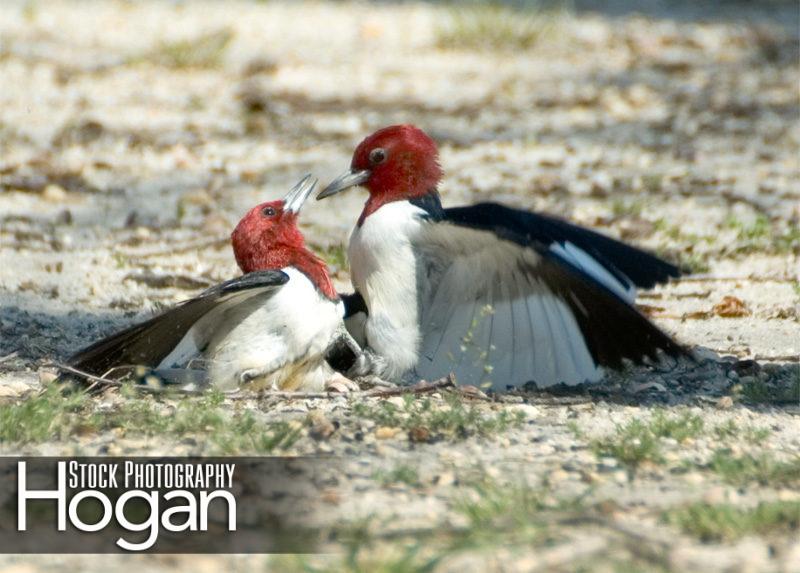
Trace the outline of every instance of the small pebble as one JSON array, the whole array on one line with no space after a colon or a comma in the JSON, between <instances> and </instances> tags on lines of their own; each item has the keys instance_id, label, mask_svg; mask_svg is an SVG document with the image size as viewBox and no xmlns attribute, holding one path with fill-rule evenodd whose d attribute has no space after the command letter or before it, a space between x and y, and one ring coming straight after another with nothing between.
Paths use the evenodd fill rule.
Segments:
<instances>
[{"instance_id":1,"label":"small pebble","mask_svg":"<svg viewBox=\"0 0 800 573\"><path fill-rule=\"evenodd\" d=\"M50 384L55 381L58 377L57 373L49 370L39 369L38 376L39 382L42 386L46 386Z\"/></svg>"},{"instance_id":2,"label":"small pebble","mask_svg":"<svg viewBox=\"0 0 800 573\"><path fill-rule=\"evenodd\" d=\"M61 186L54 184L48 184L44 189L42 193L42 197L46 200L52 202L61 202L65 200L67 196L66 192Z\"/></svg>"},{"instance_id":3,"label":"small pebble","mask_svg":"<svg viewBox=\"0 0 800 573\"><path fill-rule=\"evenodd\" d=\"M389 427L382 426L376 429L375 434L375 438L380 439L391 439L399 432L399 428Z\"/></svg>"},{"instance_id":4,"label":"small pebble","mask_svg":"<svg viewBox=\"0 0 800 573\"><path fill-rule=\"evenodd\" d=\"M627 484L629 480L628 479L628 473L623 470L619 470L614 472L612 476L615 482L619 484Z\"/></svg>"},{"instance_id":5,"label":"small pebble","mask_svg":"<svg viewBox=\"0 0 800 573\"><path fill-rule=\"evenodd\" d=\"M716 407L719 409L728 409L732 408L734 404L732 396L722 396L716 403Z\"/></svg>"}]
</instances>

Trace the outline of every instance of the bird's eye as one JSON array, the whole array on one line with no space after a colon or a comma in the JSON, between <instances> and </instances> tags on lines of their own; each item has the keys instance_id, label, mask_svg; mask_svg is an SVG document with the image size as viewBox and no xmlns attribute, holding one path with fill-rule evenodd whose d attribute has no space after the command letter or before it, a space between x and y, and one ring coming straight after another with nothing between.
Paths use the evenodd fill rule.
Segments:
<instances>
[{"instance_id":1,"label":"bird's eye","mask_svg":"<svg viewBox=\"0 0 800 573\"><path fill-rule=\"evenodd\" d=\"M273 217L276 213L274 208L272 207L264 207L262 210L262 214L266 217Z\"/></svg>"},{"instance_id":2,"label":"bird's eye","mask_svg":"<svg viewBox=\"0 0 800 573\"><path fill-rule=\"evenodd\" d=\"M382 148L375 148L370 152L369 156L369 160L372 165L376 165L381 163L385 160L387 155L385 150Z\"/></svg>"}]
</instances>

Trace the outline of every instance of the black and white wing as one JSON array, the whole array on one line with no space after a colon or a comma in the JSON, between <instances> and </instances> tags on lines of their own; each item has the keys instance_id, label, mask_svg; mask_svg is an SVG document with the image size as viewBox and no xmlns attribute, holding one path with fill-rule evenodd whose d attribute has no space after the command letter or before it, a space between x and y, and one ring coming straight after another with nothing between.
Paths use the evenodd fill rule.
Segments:
<instances>
[{"instance_id":1,"label":"black and white wing","mask_svg":"<svg viewBox=\"0 0 800 573\"><path fill-rule=\"evenodd\" d=\"M429 380L453 371L461 384L490 385L499 390L534 383L540 388L560 383L571 385L600 379L603 367L619 368L625 359L638 363L647 358L656 359L659 351L672 355L685 354L682 348L637 311L631 301L628 285L647 286L666 278L674 267L662 262L649 270L626 263L624 257L605 255L601 262L588 254L595 249L570 235L549 244L542 238L520 232L519 220L508 224L498 213L478 214L485 206L443 210L428 220L415 246L419 250L421 346L416 374ZM581 253L578 261L551 244L573 244ZM651 256L626 246L647 261ZM498 205L499 209L527 215Z\"/></svg>"},{"instance_id":2,"label":"black and white wing","mask_svg":"<svg viewBox=\"0 0 800 573\"><path fill-rule=\"evenodd\" d=\"M210 288L194 298L184 302L150 319L125 329L93 344L69 358L66 364L87 373L101 376L113 369L125 366L140 365L156 368L172 355L178 363L203 350L212 335L220 335L220 329L232 326L233 321L227 319L249 314L259 306L265 297L270 297L283 285L289 281L289 276L281 271L260 271L243 275ZM172 360L163 367L172 367Z\"/></svg>"},{"instance_id":3,"label":"black and white wing","mask_svg":"<svg viewBox=\"0 0 800 573\"><path fill-rule=\"evenodd\" d=\"M636 288L650 288L680 276L681 272L678 267L642 250L588 229L574 225L557 217L516 209L493 203L483 203L478 205L445 209L439 212L439 216L458 225L495 232L499 236L523 246L531 246L549 250L612 290L631 303L635 300Z\"/></svg>"}]
</instances>

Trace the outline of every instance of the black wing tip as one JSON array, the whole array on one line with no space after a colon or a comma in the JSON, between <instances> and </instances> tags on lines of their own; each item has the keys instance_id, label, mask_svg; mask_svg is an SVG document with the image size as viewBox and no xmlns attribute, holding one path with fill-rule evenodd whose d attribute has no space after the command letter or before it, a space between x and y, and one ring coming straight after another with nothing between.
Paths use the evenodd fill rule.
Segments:
<instances>
[{"instance_id":1,"label":"black wing tip","mask_svg":"<svg viewBox=\"0 0 800 573\"><path fill-rule=\"evenodd\" d=\"M599 366L615 369L623 368L626 360L638 364L649 361L658 361L660 353L676 358L692 356L687 349L663 331L636 308L591 278L567 265L561 264L555 259L545 259L549 264L542 265L541 271L546 283L568 304L577 321L585 342L594 361Z\"/></svg>"},{"instance_id":2,"label":"black wing tip","mask_svg":"<svg viewBox=\"0 0 800 573\"><path fill-rule=\"evenodd\" d=\"M630 347L627 352L623 352L613 368L618 370L623 364L622 359L626 359L638 365L649 363L660 363L665 356L678 360L696 361L695 356L688 347L680 343L653 323L646 317L640 314L641 334L644 338L643 344Z\"/></svg>"},{"instance_id":3,"label":"black wing tip","mask_svg":"<svg viewBox=\"0 0 800 573\"><path fill-rule=\"evenodd\" d=\"M641 366L647 362L658 363L665 356L677 359L683 359L694 360L694 356L687 348L661 329L646 316L634 307L620 301L607 311L617 316L617 324L623 325L620 330L625 330L626 337L617 339L618 344L605 345L598 353L598 357L593 355L600 365L617 369L623 367L625 359Z\"/></svg>"},{"instance_id":4,"label":"black wing tip","mask_svg":"<svg viewBox=\"0 0 800 573\"><path fill-rule=\"evenodd\" d=\"M637 366L661 364L668 358L681 361L696 362L696 358L690 349L674 340L648 321L649 326L659 334L655 336L647 336L644 340L633 344L616 346L610 353L607 349L598 353L595 348L590 348L593 358L599 366L613 370L623 370L629 362Z\"/></svg>"},{"instance_id":5,"label":"black wing tip","mask_svg":"<svg viewBox=\"0 0 800 573\"><path fill-rule=\"evenodd\" d=\"M124 374L128 371L127 364L123 364L121 357L125 347L121 344L115 345L109 345L110 339L104 339L82 350L67 359L65 365L88 375L108 377L114 379Z\"/></svg>"},{"instance_id":6,"label":"black wing tip","mask_svg":"<svg viewBox=\"0 0 800 573\"><path fill-rule=\"evenodd\" d=\"M127 342L135 338L148 322L144 321L115 332L79 350L66 359L65 364L70 367L85 373L98 376L103 375L111 368L119 365L119 360L123 353Z\"/></svg>"},{"instance_id":7,"label":"black wing tip","mask_svg":"<svg viewBox=\"0 0 800 573\"><path fill-rule=\"evenodd\" d=\"M637 288L649 289L662 284L666 284L673 280L681 277L688 273L688 269L682 266L678 266L662 259L657 256L646 251L640 250L643 254L650 256L653 260L653 264L647 269L642 268L642 274L638 281L633 282Z\"/></svg>"},{"instance_id":8,"label":"black wing tip","mask_svg":"<svg viewBox=\"0 0 800 573\"><path fill-rule=\"evenodd\" d=\"M206 296L219 293L229 293L261 286L279 286L285 284L289 281L289 275L281 270L264 270L247 273L237 278L228 280L207 290L202 296Z\"/></svg>"},{"instance_id":9,"label":"black wing tip","mask_svg":"<svg viewBox=\"0 0 800 573\"><path fill-rule=\"evenodd\" d=\"M647 250L636 247L632 247L647 257L647 262L651 262L651 271L657 282L658 283L664 283L671 279L680 277L690 272L689 267L680 263L674 263L665 259L659 254L651 252Z\"/></svg>"}]
</instances>

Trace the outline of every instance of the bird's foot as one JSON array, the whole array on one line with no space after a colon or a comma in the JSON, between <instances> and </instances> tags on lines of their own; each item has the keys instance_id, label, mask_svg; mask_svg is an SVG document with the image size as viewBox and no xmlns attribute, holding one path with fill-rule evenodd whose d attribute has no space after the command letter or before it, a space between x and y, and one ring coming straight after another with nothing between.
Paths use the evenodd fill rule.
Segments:
<instances>
[{"instance_id":1,"label":"bird's foot","mask_svg":"<svg viewBox=\"0 0 800 573\"><path fill-rule=\"evenodd\" d=\"M245 385L251 383L252 381L262 377L270 373L272 369L256 368L253 368L240 371L237 376L240 385Z\"/></svg>"},{"instance_id":2,"label":"bird's foot","mask_svg":"<svg viewBox=\"0 0 800 573\"><path fill-rule=\"evenodd\" d=\"M384 373L389 370L386 359L369 348L364 348L355 361L353 365L346 373L350 378L360 378L374 376L380 377Z\"/></svg>"},{"instance_id":3,"label":"bird's foot","mask_svg":"<svg viewBox=\"0 0 800 573\"><path fill-rule=\"evenodd\" d=\"M393 388L397 386L397 384L393 382L385 380L376 375L370 374L364 376L360 376L356 379L359 385L363 387L365 386L369 388Z\"/></svg>"},{"instance_id":4,"label":"bird's foot","mask_svg":"<svg viewBox=\"0 0 800 573\"><path fill-rule=\"evenodd\" d=\"M339 373L335 373L324 383L324 388L326 392L330 392L345 393L353 391L357 391L360 389L357 383Z\"/></svg>"}]
</instances>

